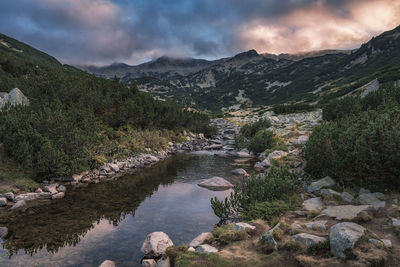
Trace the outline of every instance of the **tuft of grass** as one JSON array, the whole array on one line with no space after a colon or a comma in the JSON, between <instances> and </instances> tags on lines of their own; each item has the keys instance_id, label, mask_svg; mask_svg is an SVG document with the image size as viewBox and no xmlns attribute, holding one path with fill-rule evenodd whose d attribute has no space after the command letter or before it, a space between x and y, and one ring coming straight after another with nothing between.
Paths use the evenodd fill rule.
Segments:
<instances>
[{"instance_id":1,"label":"tuft of grass","mask_svg":"<svg viewBox=\"0 0 400 267\"><path fill-rule=\"evenodd\" d=\"M229 244L233 242L244 240L247 238L247 232L238 230L232 230L232 224L228 224L220 227L215 227L212 231L212 237L208 238L205 242L218 246L224 246Z\"/></svg>"},{"instance_id":2,"label":"tuft of grass","mask_svg":"<svg viewBox=\"0 0 400 267\"><path fill-rule=\"evenodd\" d=\"M213 266L224 267L228 267L247 266L245 265L237 264L237 263L229 261L225 259L224 259L217 254L215 253L205 254L207 253L201 253L188 252L181 254L176 258L174 267L189 267L193 266L200 267L208 267Z\"/></svg>"},{"instance_id":3,"label":"tuft of grass","mask_svg":"<svg viewBox=\"0 0 400 267\"><path fill-rule=\"evenodd\" d=\"M282 250L292 252L301 252L303 251L303 247L302 246L299 242L292 240L286 241L283 245L279 246L279 250Z\"/></svg>"},{"instance_id":4,"label":"tuft of grass","mask_svg":"<svg viewBox=\"0 0 400 267\"><path fill-rule=\"evenodd\" d=\"M328 257L330 256L330 244L329 240L326 240L326 241L314 244L307 249L307 251L309 254L316 255L324 255Z\"/></svg>"},{"instance_id":5,"label":"tuft of grass","mask_svg":"<svg viewBox=\"0 0 400 267\"><path fill-rule=\"evenodd\" d=\"M174 262L175 260L179 255L184 253L187 252L188 248L186 246L180 245L178 246L171 246L166 249L166 255L170 258L171 262Z\"/></svg>"}]
</instances>

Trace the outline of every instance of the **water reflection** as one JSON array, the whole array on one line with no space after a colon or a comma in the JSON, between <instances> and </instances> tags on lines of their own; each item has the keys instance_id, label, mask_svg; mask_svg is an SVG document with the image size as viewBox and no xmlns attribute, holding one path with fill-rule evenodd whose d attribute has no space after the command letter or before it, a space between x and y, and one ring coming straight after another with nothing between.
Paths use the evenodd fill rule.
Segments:
<instances>
[{"instance_id":1,"label":"water reflection","mask_svg":"<svg viewBox=\"0 0 400 267\"><path fill-rule=\"evenodd\" d=\"M1 219L0 223L8 226L9 234L3 244L4 249L0 251L0 266L97 266L105 259L115 260L119 266L135 266L141 258L140 247L147 233L154 231L165 231L176 244L187 243L198 234L208 230L218 221L210 206L210 198L216 196L221 198L227 195L229 191L215 192L197 186L198 181L216 175L226 177L232 180L239 179L230 175L232 159L209 156L178 155L141 172L123 177L117 180L69 191L67 197L48 205L44 205L30 208L24 213Z\"/></svg>"}]
</instances>

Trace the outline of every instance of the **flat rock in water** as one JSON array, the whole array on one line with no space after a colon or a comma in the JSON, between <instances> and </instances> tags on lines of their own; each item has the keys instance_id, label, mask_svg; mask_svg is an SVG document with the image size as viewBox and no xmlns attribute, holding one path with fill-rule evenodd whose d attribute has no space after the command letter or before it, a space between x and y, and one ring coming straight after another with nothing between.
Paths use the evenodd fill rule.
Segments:
<instances>
[{"instance_id":1,"label":"flat rock in water","mask_svg":"<svg viewBox=\"0 0 400 267\"><path fill-rule=\"evenodd\" d=\"M311 198L304 201L303 204L303 209L307 211L320 211L322 209L323 205L322 199L319 197L314 197L316 198Z\"/></svg>"},{"instance_id":2,"label":"flat rock in water","mask_svg":"<svg viewBox=\"0 0 400 267\"><path fill-rule=\"evenodd\" d=\"M357 217L357 216L360 212L365 211L371 208L371 206L367 205L353 206L355 205L342 205L338 206L330 206L323 210L322 213L323 214L327 216L335 218L338 220L351 220Z\"/></svg>"},{"instance_id":3,"label":"flat rock in water","mask_svg":"<svg viewBox=\"0 0 400 267\"><path fill-rule=\"evenodd\" d=\"M331 187L335 185L335 182L331 177L327 176L317 181L311 183L309 187L308 185L307 191L310 193L317 191L323 188Z\"/></svg>"},{"instance_id":4,"label":"flat rock in water","mask_svg":"<svg viewBox=\"0 0 400 267\"><path fill-rule=\"evenodd\" d=\"M173 244L173 243L169 236L163 232L154 232L149 234L148 234L145 240L142 245L141 250L146 256L151 257L158 257L164 255L167 248L174 245Z\"/></svg>"},{"instance_id":5,"label":"flat rock in water","mask_svg":"<svg viewBox=\"0 0 400 267\"><path fill-rule=\"evenodd\" d=\"M115 262L108 260L104 261L99 267L116 267L116 266Z\"/></svg>"},{"instance_id":6,"label":"flat rock in water","mask_svg":"<svg viewBox=\"0 0 400 267\"><path fill-rule=\"evenodd\" d=\"M346 251L353 249L356 243L364 234L365 228L357 224L350 222L343 222L333 225L331 228L329 236L331 252L334 255L342 259L347 259Z\"/></svg>"},{"instance_id":7,"label":"flat rock in water","mask_svg":"<svg viewBox=\"0 0 400 267\"><path fill-rule=\"evenodd\" d=\"M52 194L49 192L45 192L41 193L31 193L21 194L16 197L15 197L14 201L17 202L21 200L28 201L30 201L40 199L50 199Z\"/></svg>"},{"instance_id":8,"label":"flat rock in water","mask_svg":"<svg viewBox=\"0 0 400 267\"><path fill-rule=\"evenodd\" d=\"M205 244L198 246L195 250L196 252L205 253L217 253L218 251L218 249L212 246Z\"/></svg>"},{"instance_id":9,"label":"flat rock in water","mask_svg":"<svg viewBox=\"0 0 400 267\"><path fill-rule=\"evenodd\" d=\"M250 176L249 175L243 168L239 168L232 171L232 173L236 175Z\"/></svg>"},{"instance_id":10,"label":"flat rock in water","mask_svg":"<svg viewBox=\"0 0 400 267\"><path fill-rule=\"evenodd\" d=\"M293 240L298 242L302 244L307 247L309 247L315 244L323 242L327 240L326 238L313 235L305 233L301 233L293 236L292 237Z\"/></svg>"},{"instance_id":11,"label":"flat rock in water","mask_svg":"<svg viewBox=\"0 0 400 267\"><path fill-rule=\"evenodd\" d=\"M366 205L370 205L375 209L377 209L382 208L386 206L386 202L384 201L379 200L375 194L373 193L365 193L367 194L362 194L357 197L357 199L360 203L361 204Z\"/></svg>"},{"instance_id":12,"label":"flat rock in water","mask_svg":"<svg viewBox=\"0 0 400 267\"><path fill-rule=\"evenodd\" d=\"M209 232L204 232L206 233L202 233L192 240L189 245L190 247L194 247L194 248L202 244L207 239L211 237L213 235Z\"/></svg>"},{"instance_id":13,"label":"flat rock in water","mask_svg":"<svg viewBox=\"0 0 400 267\"><path fill-rule=\"evenodd\" d=\"M198 184L199 186L207 188L207 189L219 191L226 190L234 187L230 182L223 178L215 176L202 182Z\"/></svg>"},{"instance_id":14,"label":"flat rock in water","mask_svg":"<svg viewBox=\"0 0 400 267\"><path fill-rule=\"evenodd\" d=\"M157 264L155 260L153 259L143 259L142 262L142 267L156 267Z\"/></svg>"}]
</instances>

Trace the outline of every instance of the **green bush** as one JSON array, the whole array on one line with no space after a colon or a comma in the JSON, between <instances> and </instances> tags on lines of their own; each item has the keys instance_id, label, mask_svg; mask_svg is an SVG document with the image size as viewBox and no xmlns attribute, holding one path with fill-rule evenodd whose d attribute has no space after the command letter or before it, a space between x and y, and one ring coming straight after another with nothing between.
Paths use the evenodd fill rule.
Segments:
<instances>
[{"instance_id":1,"label":"green bush","mask_svg":"<svg viewBox=\"0 0 400 267\"><path fill-rule=\"evenodd\" d=\"M266 119L261 119L256 122L251 124L247 124L241 127L240 132L240 134L247 138L250 138L254 136L261 130L263 130L270 127L271 125L270 121Z\"/></svg>"},{"instance_id":2,"label":"green bush","mask_svg":"<svg viewBox=\"0 0 400 267\"><path fill-rule=\"evenodd\" d=\"M297 192L299 187L296 183L296 174L291 173L288 169L282 168L272 168L269 172L258 176L253 176L244 180L243 184L240 186L236 186L230 196L221 201L216 198L211 199L211 204L215 214L220 218L222 223L223 222L240 217L248 219L270 219L268 214L267 216L261 214L263 211L272 216L277 215L291 207L289 199L293 200L292 196ZM288 203L279 202L279 200L284 200ZM272 205L277 204L278 208Z\"/></svg>"},{"instance_id":3,"label":"green bush","mask_svg":"<svg viewBox=\"0 0 400 267\"><path fill-rule=\"evenodd\" d=\"M212 231L212 235L213 236L208 239L207 238L207 243L209 243L215 246L224 246L229 244L233 242L240 241L246 239L247 235L247 231L236 230L232 230L232 224L228 224L228 225L221 226L219 227L215 227Z\"/></svg>"},{"instance_id":4,"label":"green bush","mask_svg":"<svg viewBox=\"0 0 400 267\"><path fill-rule=\"evenodd\" d=\"M307 162L306 171L315 177L322 177L328 175L333 177L343 184L349 184L354 183L362 186L379 187L399 188L400 182L400 105L393 101L374 109L369 110L356 115L350 116L334 122L327 122L315 128L305 148L305 155Z\"/></svg>"},{"instance_id":5,"label":"green bush","mask_svg":"<svg viewBox=\"0 0 400 267\"><path fill-rule=\"evenodd\" d=\"M252 151L258 153L262 152L271 147L275 146L276 142L275 138L274 140L274 135L272 131L263 130L259 130L255 135L255 136L250 139L248 147L250 151Z\"/></svg>"}]
</instances>

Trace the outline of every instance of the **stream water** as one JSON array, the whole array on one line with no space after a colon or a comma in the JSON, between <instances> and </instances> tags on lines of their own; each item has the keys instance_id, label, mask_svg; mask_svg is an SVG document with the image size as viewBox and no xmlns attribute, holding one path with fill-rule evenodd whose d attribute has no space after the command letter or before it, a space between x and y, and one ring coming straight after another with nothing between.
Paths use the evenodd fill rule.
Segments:
<instances>
[{"instance_id":1,"label":"stream water","mask_svg":"<svg viewBox=\"0 0 400 267\"><path fill-rule=\"evenodd\" d=\"M48 204L30 208L24 213L11 216L0 223L8 227L9 233L0 250L0 266L98 266L106 259L114 261L120 266L140 266L141 253L140 248L147 234L154 231L162 231L168 234L175 244L187 244L200 233L210 231L218 221L210 206L210 199L215 196L222 199L231 191L212 191L198 186L199 181L215 176L221 176L237 184L242 178L232 175L234 159L208 155L180 154L167 159L151 167L132 174L128 174L118 179L67 191L66 197Z\"/></svg>"}]
</instances>

